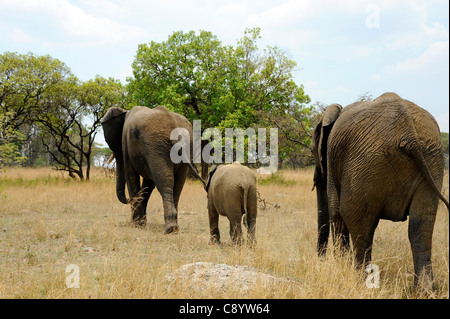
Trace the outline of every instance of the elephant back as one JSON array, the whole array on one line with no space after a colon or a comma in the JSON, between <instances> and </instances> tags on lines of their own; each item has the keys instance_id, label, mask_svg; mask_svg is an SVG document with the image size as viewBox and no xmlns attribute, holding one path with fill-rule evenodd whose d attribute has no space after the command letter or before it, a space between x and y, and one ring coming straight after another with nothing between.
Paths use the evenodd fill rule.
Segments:
<instances>
[{"instance_id":1,"label":"elephant back","mask_svg":"<svg viewBox=\"0 0 450 319\"><path fill-rule=\"evenodd\" d=\"M158 106L152 109L147 107L137 106L130 111L129 117L134 119L132 121L128 121L133 127L148 127L148 133L159 137L164 137L170 140L170 133L177 128L185 128L192 136L192 127L188 120L183 116L174 112L172 112L163 106Z\"/></svg>"}]
</instances>

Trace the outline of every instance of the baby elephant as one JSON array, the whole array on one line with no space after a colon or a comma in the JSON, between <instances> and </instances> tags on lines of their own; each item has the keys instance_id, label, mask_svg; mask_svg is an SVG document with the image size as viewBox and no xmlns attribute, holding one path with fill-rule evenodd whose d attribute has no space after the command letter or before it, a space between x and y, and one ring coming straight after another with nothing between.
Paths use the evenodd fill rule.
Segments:
<instances>
[{"instance_id":1,"label":"baby elephant","mask_svg":"<svg viewBox=\"0 0 450 319\"><path fill-rule=\"evenodd\" d=\"M233 164L213 166L209 173L206 189L208 194L208 206L210 229L211 238L210 243L220 243L220 235L218 225L219 214L228 217L230 224L230 235L234 244L240 244L242 239L241 221L242 217L247 228L247 232L249 244L252 245L256 243L255 233L257 210L256 177L248 167L244 166L235 161Z\"/></svg>"}]
</instances>

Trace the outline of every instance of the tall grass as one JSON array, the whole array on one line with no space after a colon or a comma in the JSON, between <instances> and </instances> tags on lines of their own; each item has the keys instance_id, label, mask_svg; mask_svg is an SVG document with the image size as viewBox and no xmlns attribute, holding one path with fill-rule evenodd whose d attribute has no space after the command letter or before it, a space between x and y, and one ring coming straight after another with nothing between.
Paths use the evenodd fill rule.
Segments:
<instances>
[{"instance_id":1,"label":"tall grass","mask_svg":"<svg viewBox=\"0 0 450 319\"><path fill-rule=\"evenodd\" d=\"M182 193L179 205L179 234L165 236L161 195L155 190L152 194L147 211L147 226L143 229L130 225L130 208L116 200L114 180L105 178L101 171L95 171L90 182L73 181L60 173L45 169L18 169L0 173L0 298L282 298L415 298L413 290L413 263L407 235L407 223L381 222L375 234L373 256L373 261L381 270L380 289L368 289L365 284L365 273L357 270L350 255L333 249L321 260L316 253L317 230L315 192L311 192L313 170L279 171L277 180L294 182L262 182L257 186L261 196L269 205L258 211L256 231L257 245L253 250L244 245L236 248L230 244L228 220L223 216L218 220L223 245L209 246L209 228L205 192L197 181L187 181ZM207 289L192 296L192 287L183 280L169 283L167 276L182 265L199 261L251 266L263 272L291 279L299 283L293 288L283 284L272 286L257 285L244 294L240 291ZM449 230L448 210L440 204L433 236L433 265L437 290L434 298L449 298ZM80 272L80 288L66 288L66 267L71 264L78 265ZM271 177L258 174L258 181Z\"/></svg>"}]
</instances>

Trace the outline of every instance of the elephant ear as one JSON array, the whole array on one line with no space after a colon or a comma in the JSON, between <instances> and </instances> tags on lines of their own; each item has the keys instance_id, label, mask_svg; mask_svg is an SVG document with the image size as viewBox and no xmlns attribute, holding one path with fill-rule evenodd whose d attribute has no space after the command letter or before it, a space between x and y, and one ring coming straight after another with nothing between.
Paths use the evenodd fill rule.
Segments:
<instances>
[{"instance_id":1,"label":"elephant ear","mask_svg":"<svg viewBox=\"0 0 450 319\"><path fill-rule=\"evenodd\" d=\"M210 170L208 174L208 178L207 183L205 188L207 192L208 192L208 191L212 177L216 170L217 170L218 166L219 165L213 165Z\"/></svg>"},{"instance_id":2,"label":"elephant ear","mask_svg":"<svg viewBox=\"0 0 450 319\"><path fill-rule=\"evenodd\" d=\"M111 150L117 154L121 154L122 142L121 143L123 126L125 121L125 116L127 111L117 107L111 107L106 113L101 120L101 123L104 133L105 140L108 144Z\"/></svg>"},{"instance_id":3,"label":"elephant ear","mask_svg":"<svg viewBox=\"0 0 450 319\"><path fill-rule=\"evenodd\" d=\"M340 115L342 111L342 106L338 104L330 104L326 109L323 114L322 120L319 128L318 124L315 129L320 130L320 135L318 132L314 132L317 136L316 144L317 150L317 159L323 176L327 175L326 174L327 164L327 147L328 139L329 135L334 124Z\"/></svg>"},{"instance_id":4,"label":"elephant ear","mask_svg":"<svg viewBox=\"0 0 450 319\"><path fill-rule=\"evenodd\" d=\"M330 104L325 110L323 114L322 121L322 126L324 127L329 126L334 124L334 123L340 115L342 111L342 106L338 104Z\"/></svg>"},{"instance_id":5,"label":"elephant ear","mask_svg":"<svg viewBox=\"0 0 450 319\"><path fill-rule=\"evenodd\" d=\"M127 111L123 109L116 107L112 107L110 108L109 108L105 115L102 117L101 121L100 121L102 125L115 118L119 116L125 115Z\"/></svg>"},{"instance_id":6,"label":"elephant ear","mask_svg":"<svg viewBox=\"0 0 450 319\"><path fill-rule=\"evenodd\" d=\"M311 141L311 149L316 162L317 166L321 166L320 165L319 146L322 129L322 121L320 121L320 122L316 124L313 131Z\"/></svg>"}]
</instances>

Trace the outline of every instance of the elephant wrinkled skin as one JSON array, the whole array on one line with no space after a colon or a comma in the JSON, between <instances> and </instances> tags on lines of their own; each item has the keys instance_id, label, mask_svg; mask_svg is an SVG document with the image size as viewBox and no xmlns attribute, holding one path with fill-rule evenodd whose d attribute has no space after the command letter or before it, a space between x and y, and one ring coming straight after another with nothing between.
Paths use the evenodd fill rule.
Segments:
<instances>
[{"instance_id":1,"label":"elephant wrinkled skin","mask_svg":"<svg viewBox=\"0 0 450 319\"><path fill-rule=\"evenodd\" d=\"M128 111L115 107L109 109L101 121L105 138L116 159L116 193L119 200L123 203L130 203L132 208L132 219L135 224L141 226L146 225L146 209L149 198L155 186L161 194L163 202L165 226L165 233L178 232L177 214L179 198L189 169L205 184L191 163L173 163L170 157L171 147L177 142L170 139L171 132L176 128L186 128L190 135L190 148L192 144L192 127L189 121L184 117L168 110L162 106L158 106L153 109L147 107L137 106ZM125 194L125 185L127 185L129 196L128 200ZM141 175L143 180L141 185Z\"/></svg>"},{"instance_id":2,"label":"elephant wrinkled skin","mask_svg":"<svg viewBox=\"0 0 450 319\"><path fill-rule=\"evenodd\" d=\"M317 192L318 214L318 254L325 254L331 225L333 239L348 249L351 242L359 265L370 263L373 235L380 219L395 221L404 221L409 217L408 234L413 256L415 275L415 287L434 290L431 260L432 235L439 199L443 200L448 209L448 201L439 193L443 183L444 161L439 128L434 118L425 110L393 93L385 93L372 102L356 102L344 108L337 104L330 105L324 112L322 120L315 126L311 145L316 161L314 183Z\"/></svg>"},{"instance_id":3,"label":"elephant wrinkled skin","mask_svg":"<svg viewBox=\"0 0 450 319\"><path fill-rule=\"evenodd\" d=\"M206 189L208 193L208 206L210 229L211 239L210 243L220 243L220 235L218 225L219 215L227 216L230 222L230 233L233 243L237 244L241 243L242 234L241 225L241 220L244 219L244 224L247 228L248 241L250 245L256 244L255 231L256 226L257 206L256 177L248 167L244 166L237 162L226 165L212 166L208 176Z\"/></svg>"}]
</instances>

